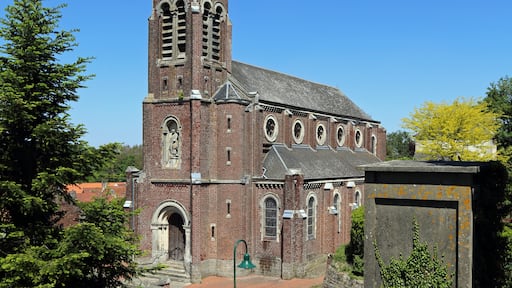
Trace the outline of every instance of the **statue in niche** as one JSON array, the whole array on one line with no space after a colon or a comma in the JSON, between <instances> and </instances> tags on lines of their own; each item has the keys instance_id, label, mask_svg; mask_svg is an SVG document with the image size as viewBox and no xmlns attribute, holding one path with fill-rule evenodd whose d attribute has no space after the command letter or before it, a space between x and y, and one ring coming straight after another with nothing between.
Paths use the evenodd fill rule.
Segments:
<instances>
[{"instance_id":1,"label":"statue in niche","mask_svg":"<svg viewBox=\"0 0 512 288\"><path fill-rule=\"evenodd\" d=\"M164 157L163 159L166 167L177 169L180 165L181 147L181 139L179 131L177 122L174 120L169 120L166 124L163 133L164 145Z\"/></svg>"},{"instance_id":2,"label":"statue in niche","mask_svg":"<svg viewBox=\"0 0 512 288\"><path fill-rule=\"evenodd\" d=\"M175 129L171 129L169 136L169 158L171 159L175 159L179 157L179 136Z\"/></svg>"}]
</instances>

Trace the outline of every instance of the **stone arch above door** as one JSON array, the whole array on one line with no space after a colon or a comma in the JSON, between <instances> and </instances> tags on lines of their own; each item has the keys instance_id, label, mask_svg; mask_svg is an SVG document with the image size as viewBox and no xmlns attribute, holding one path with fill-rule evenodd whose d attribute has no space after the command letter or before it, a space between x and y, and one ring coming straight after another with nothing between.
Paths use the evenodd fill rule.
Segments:
<instances>
[{"instance_id":1,"label":"stone arch above door","mask_svg":"<svg viewBox=\"0 0 512 288\"><path fill-rule=\"evenodd\" d=\"M151 222L152 238L152 257L160 262L171 260L182 260L186 264L191 262L190 239L190 215L183 205L177 201L173 200L167 200L160 204L153 214ZM177 222L169 219L177 217L172 215L179 215L183 220L183 226L179 227L183 234L183 245L173 245L172 240L180 238L174 237L169 233L173 233L173 223ZM170 251L177 247L183 248L182 255L177 259L171 259L173 251Z\"/></svg>"}]
</instances>

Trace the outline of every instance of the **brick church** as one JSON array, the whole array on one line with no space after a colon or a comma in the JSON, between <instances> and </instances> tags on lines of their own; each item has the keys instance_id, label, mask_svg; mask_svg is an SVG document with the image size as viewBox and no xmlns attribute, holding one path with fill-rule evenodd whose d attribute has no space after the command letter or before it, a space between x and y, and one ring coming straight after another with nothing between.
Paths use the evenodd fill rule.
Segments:
<instances>
[{"instance_id":1,"label":"brick church","mask_svg":"<svg viewBox=\"0 0 512 288\"><path fill-rule=\"evenodd\" d=\"M337 89L273 71L232 60L231 45L231 25L228 12L228 0L152 0L153 9L149 19L148 94L143 103L143 140L144 170L128 171L127 199L130 207L142 211L131 221L135 230L141 237L141 248L147 251L155 262L182 262L192 283L211 275L229 276L233 274L233 251L236 240L245 239L256 273L285 278L308 277L308 264L349 242L351 210L362 204L364 173L357 166L381 161L385 156L385 129ZM239 245L237 263L243 259L244 247Z\"/></svg>"}]
</instances>

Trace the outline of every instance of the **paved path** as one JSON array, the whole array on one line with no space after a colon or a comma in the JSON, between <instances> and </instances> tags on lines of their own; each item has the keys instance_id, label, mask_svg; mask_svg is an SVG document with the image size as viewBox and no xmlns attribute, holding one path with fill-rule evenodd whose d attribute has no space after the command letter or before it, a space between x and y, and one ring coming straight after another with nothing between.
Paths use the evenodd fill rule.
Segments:
<instances>
[{"instance_id":1,"label":"paved path","mask_svg":"<svg viewBox=\"0 0 512 288\"><path fill-rule=\"evenodd\" d=\"M279 278L267 277L256 275L249 275L251 276L237 277L237 288L285 288L289 287L298 288L303 288L320 287L323 282L323 276L318 278L308 279L299 279L283 280ZM187 288L220 288L233 287L233 278L229 278L212 276L202 279L202 283L198 284L192 284L185 287Z\"/></svg>"}]
</instances>

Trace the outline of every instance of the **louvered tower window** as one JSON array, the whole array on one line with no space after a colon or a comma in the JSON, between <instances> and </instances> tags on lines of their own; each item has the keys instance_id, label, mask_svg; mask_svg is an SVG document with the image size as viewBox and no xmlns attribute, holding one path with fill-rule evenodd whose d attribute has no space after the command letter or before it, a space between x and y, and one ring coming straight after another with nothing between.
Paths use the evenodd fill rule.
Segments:
<instances>
[{"instance_id":1,"label":"louvered tower window","mask_svg":"<svg viewBox=\"0 0 512 288\"><path fill-rule=\"evenodd\" d=\"M221 24L224 11L222 6L217 6L214 10L209 2L204 3L203 16L203 26L202 49L202 56L216 61L220 61L221 41Z\"/></svg>"},{"instance_id":2,"label":"louvered tower window","mask_svg":"<svg viewBox=\"0 0 512 288\"><path fill-rule=\"evenodd\" d=\"M161 7L163 13L162 14L162 58L172 58L173 54L173 48L172 50L173 42L173 17L170 9L170 5L167 3L163 3Z\"/></svg>"},{"instance_id":3,"label":"louvered tower window","mask_svg":"<svg viewBox=\"0 0 512 288\"><path fill-rule=\"evenodd\" d=\"M186 46L186 17L184 0L178 0L173 7L168 2L164 2L161 4L162 20L162 59L180 59L185 58Z\"/></svg>"},{"instance_id":4,"label":"louvered tower window","mask_svg":"<svg viewBox=\"0 0 512 288\"><path fill-rule=\"evenodd\" d=\"M219 5L216 10L216 13L213 18L212 37L212 59L219 61L220 59L220 25L221 21L222 9Z\"/></svg>"},{"instance_id":5,"label":"louvered tower window","mask_svg":"<svg viewBox=\"0 0 512 288\"><path fill-rule=\"evenodd\" d=\"M203 17L202 42L202 56L207 57L209 53L210 40L210 34L211 20L210 16L211 12L211 7L210 3L206 2L204 5L203 13Z\"/></svg>"},{"instance_id":6,"label":"louvered tower window","mask_svg":"<svg viewBox=\"0 0 512 288\"><path fill-rule=\"evenodd\" d=\"M178 53L178 58L183 58L185 57L186 47L186 20L185 5L183 1L178 1L176 2L177 10L177 38L178 38L177 42L177 46L179 54Z\"/></svg>"}]
</instances>

